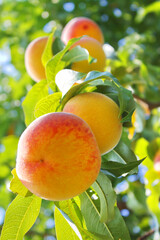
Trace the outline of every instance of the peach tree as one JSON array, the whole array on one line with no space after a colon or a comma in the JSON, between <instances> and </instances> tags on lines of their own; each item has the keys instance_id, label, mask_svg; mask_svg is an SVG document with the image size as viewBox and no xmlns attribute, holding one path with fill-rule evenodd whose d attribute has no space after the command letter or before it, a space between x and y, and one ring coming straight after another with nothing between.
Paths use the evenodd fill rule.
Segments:
<instances>
[{"instance_id":1,"label":"peach tree","mask_svg":"<svg viewBox=\"0 0 160 240\"><path fill-rule=\"evenodd\" d=\"M109 72L104 72L92 71L88 73L80 73L67 68L73 61L79 61L91 58L85 49L78 47L76 52L69 49L78 39L72 39L64 48L59 43L59 39L52 44L53 33L48 38L47 46L42 56L42 61L46 71L46 78L37 83L31 88L22 104L25 116L26 127L38 117L52 112L61 112L64 106L72 97L84 92L98 92L110 97L119 105L120 113L122 117L121 121L123 125L123 131L121 139L117 146L109 152L101 156L101 169L98 177L91 187L81 194L71 199L60 201L54 201L54 215L56 230L56 235L58 240L63 239L117 239L130 240L129 232L117 206L116 195L112 185L112 179L129 174L137 173L137 166L142 162L145 155L138 161L136 156L130 147L129 140L126 133L129 126L131 126L131 118L135 108L135 102L132 93L121 85L117 79ZM20 181L16 173L16 169L12 169L13 178L10 184L10 190L16 194L15 198L9 206L6 212L5 220L1 235L1 240L10 239L22 239L36 221L40 211L42 199L29 191ZM52 57L52 47L58 49L56 54ZM81 83L74 85L77 81L84 79Z\"/></svg>"}]
</instances>

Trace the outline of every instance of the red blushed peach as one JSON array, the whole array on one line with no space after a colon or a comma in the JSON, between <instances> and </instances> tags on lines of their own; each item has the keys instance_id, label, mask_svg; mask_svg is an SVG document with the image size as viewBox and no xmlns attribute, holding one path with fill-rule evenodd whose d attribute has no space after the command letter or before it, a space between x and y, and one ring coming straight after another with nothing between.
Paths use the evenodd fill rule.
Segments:
<instances>
[{"instance_id":1,"label":"red blushed peach","mask_svg":"<svg viewBox=\"0 0 160 240\"><path fill-rule=\"evenodd\" d=\"M31 123L23 133L20 138L18 146L17 162L16 165L17 174L22 183L33 193L38 196L45 199L58 201L68 199L80 194L88 188L96 179L100 170L101 158L98 146L94 136L90 128L86 122L77 116L70 114L57 112L59 113L51 113L41 116Z\"/></svg>"},{"instance_id":2,"label":"red blushed peach","mask_svg":"<svg viewBox=\"0 0 160 240\"><path fill-rule=\"evenodd\" d=\"M84 35L86 35L95 39L101 43L102 44L104 43L104 39L103 34L101 30L97 24L97 23L90 19L85 17L76 17L69 21L64 28L61 35L61 39L66 45L70 39L83 36Z\"/></svg>"}]
</instances>

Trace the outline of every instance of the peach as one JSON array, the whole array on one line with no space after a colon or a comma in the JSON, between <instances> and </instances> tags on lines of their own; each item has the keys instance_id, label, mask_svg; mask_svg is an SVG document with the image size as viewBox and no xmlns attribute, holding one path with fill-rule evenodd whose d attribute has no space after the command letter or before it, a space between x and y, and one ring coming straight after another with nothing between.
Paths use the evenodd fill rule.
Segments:
<instances>
[{"instance_id":1,"label":"peach","mask_svg":"<svg viewBox=\"0 0 160 240\"><path fill-rule=\"evenodd\" d=\"M73 70L81 72L87 73L90 71L95 70L100 71L104 71L104 69L106 65L106 57L103 49L101 44L95 39L90 37L84 37L74 44L72 48L79 45L80 46L88 50L89 54L96 59L96 62L92 62L90 65L87 60L77 61L79 62L74 62L71 67L72 69Z\"/></svg>"},{"instance_id":2,"label":"peach","mask_svg":"<svg viewBox=\"0 0 160 240\"><path fill-rule=\"evenodd\" d=\"M160 174L160 148L155 155L154 160L154 167L155 171L159 172Z\"/></svg>"},{"instance_id":3,"label":"peach","mask_svg":"<svg viewBox=\"0 0 160 240\"><path fill-rule=\"evenodd\" d=\"M107 153L115 147L119 141L121 136L122 131L122 127L121 118L119 117L119 113L120 111L118 105L110 98L103 94L94 92L88 92L86 93L82 93L71 98L65 105L63 109L63 113L64 112L72 113L80 117L86 121L91 128L96 138L101 154Z\"/></svg>"},{"instance_id":4,"label":"peach","mask_svg":"<svg viewBox=\"0 0 160 240\"><path fill-rule=\"evenodd\" d=\"M32 41L28 46L25 52L25 63L26 69L29 75L34 81L38 82L43 79L46 79L45 69L42 63L41 58L47 42L48 38L49 37L39 37Z\"/></svg>"},{"instance_id":5,"label":"peach","mask_svg":"<svg viewBox=\"0 0 160 240\"><path fill-rule=\"evenodd\" d=\"M83 36L83 35L87 35L93 38L94 38L102 44L104 43L104 39L103 34L101 30L97 24L97 23L90 19L85 17L76 17L69 21L64 28L61 35L61 39L66 45L70 39Z\"/></svg>"},{"instance_id":6,"label":"peach","mask_svg":"<svg viewBox=\"0 0 160 240\"><path fill-rule=\"evenodd\" d=\"M57 112L55 113L50 113L42 116L33 121L26 129L21 136L19 141L18 148L16 168L17 174L22 183L33 193L38 196L45 199L57 201L71 198L85 191L96 179L100 169L101 161L101 157L98 146L93 133L87 123L82 119L75 115L61 112Z\"/></svg>"}]
</instances>

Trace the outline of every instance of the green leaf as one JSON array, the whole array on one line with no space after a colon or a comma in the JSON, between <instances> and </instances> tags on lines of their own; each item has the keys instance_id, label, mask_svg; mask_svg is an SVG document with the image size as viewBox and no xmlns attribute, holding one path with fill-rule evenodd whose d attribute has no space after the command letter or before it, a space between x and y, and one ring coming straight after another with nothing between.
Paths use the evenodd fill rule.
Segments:
<instances>
[{"instance_id":1,"label":"green leaf","mask_svg":"<svg viewBox=\"0 0 160 240\"><path fill-rule=\"evenodd\" d=\"M86 50L86 49L79 46L77 46L73 48L63 56L62 60L66 62L66 65L68 65L74 62L82 61L83 60L87 60L91 62L95 61L94 60L94 58L92 58L89 54L88 50Z\"/></svg>"},{"instance_id":2,"label":"green leaf","mask_svg":"<svg viewBox=\"0 0 160 240\"><path fill-rule=\"evenodd\" d=\"M130 162L125 164L112 161L102 162L101 168L102 170L106 170L116 177L118 177L124 174L128 173L135 168L140 164L142 163L144 159L141 160L132 162ZM133 172L132 173L133 175Z\"/></svg>"},{"instance_id":3,"label":"green leaf","mask_svg":"<svg viewBox=\"0 0 160 240\"><path fill-rule=\"evenodd\" d=\"M134 99L131 91L128 90L122 87L120 88L119 89L119 93L118 95L120 107L120 115L122 115L122 119L121 122L123 123L127 122L131 122L131 118L133 111L134 113L135 108L136 108Z\"/></svg>"},{"instance_id":4,"label":"green leaf","mask_svg":"<svg viewBox=\"0 0 160 240\"><path fill-rule=\"evenodd\" d=\"M84 217L86 224L88 230L94 234L100 234L105 236L105 239L110 240L130 240L130 238L129 234L122 217L119 212L118 208L115 207L115 215L113 220L108 223L104 223L100 222L100 215L98 210L93 200L87 192L85 192L80 195L81 203L81 207L82 213Z\"/></svg>"},{"instance_id":5,"label":"green leaf","mask_svg":"<svg viewBox=\"0 0 160 240\"><path fill-rule=\"evenodd\" d=\"M144 160L143 165L147 167L148 169L145 174L144 176L146 180L145 183L145 187L149 192L148 196L147 197L147 205L149 209L157 218L159 223L160 223L160 212L159 205L160 187L159 172L156 172L154 169L154 163L152 158L151 160L148 154L148 150L149 142L146 140L142 138L136 142L135 151L137 155L141 157L141 156L145 154L146 155L146 159Z\"/></svg>"},{"instance_id":6,"label":"green leaf","mask_svg":"<svg viewBox=\"0 0 160 240\"><path fill-rule=\"evenodd\" d=\"M83 228L83 217L81 213L80 208L79 209L80 202L78 197L75 197L75 198L63 201L55 202L54 202L56 206L64 212L71 220L72 221L73 221L78 228L79 229Z\"/></svg>"},{"instance_id":7,"label":"green leaf","mask_svg":"<svg viewBox=\"0 0 160 240\"><path fill-rule=\"evenodd\" d=\"M25 116L25 121L26 125L29 125L34 119L35 121L34 110L34 109L38 101L44 97L48 95L48 90L47 81L45 80L41 80L41 81L35 84L28 93L25 99L22 104L23 109Z\"/></svg>"},{"instance_id":8,"label":"green leaf","mask_svg":"<svg viewBox=\"0 0 160 240\"><path fill-rule=\"evenodd\" d=\"M128 147L126 143L124 143L121 139L120 142L118 144L113 150L106 154L102 156L102 158L104 162L107 161L113 161L121 163L127 163L137 161L137 159L133 151ZM143 157L145 157L144 155Z\"/></svg>"},{"instance_id":9,"label":"green leaf","mask_svg":"<svg viewBox=\"0 0 160 240\"><path fill-rule=\"evenodd\" d=\"M67 75L67 80L62 72L61 79L56 81L60 83L63 83L63 84L58 84L62 86L61 89L64 89L64 93L67 93L63 96L62 103L62 108L63 108L67 101L72 97L80 93L80 91L90 84L92 86L101 86L102 89L104 85L105 92L102 93L107 95L111 97L113 96L113 100L115 101L116 95L120 106L120 115L122 115L122 119L121 121L125 126L125 122L131 122L131 118L132 114L135 109L135 102L133 97L132 92L122 87L118 81L112 74L108 72L104 72L92 71L87 74L86 77L83 82L69 89L73 84L72 83L76 82L79 77L79 80L81 76L75 73L71 70L67 72L67 69L65 72ZM65 90L64 85L64 82L66 83L68 87ZM110 92L106 92L106 86L109 88ZM58 79L60 79L59 76Z\"/></svg>"},{"instance_id":10,"label":"green leaf","mask_svg":"<svg viewBox=\"0 0 160 240\"><path fill-rule=\"evenodd\" d=\"M158 1L156 1L148 5L144 8L140 8L138 12L136 17L136 21L140 22L144 19L146 15L152 12L157 13L159 13L160 11L160 2Z\"/></svg>"},{"instance_id":11,"label":"green leaf","mask_svg":"<svg viewBox=\"0 0 160 240\"><path fill-rule=\"evenodd\" d=\"M67 45L63 50L59 52L54 56L53 56L51 60L49 60L46 66L46 74L48 83L52 90L54 91L58 90L56 89L55 78L56 74L65 67L66 64L62 59L65 53L69 50L72 45L80 39L81 38L74 38L69 41Z\"/></svg>"},{"instance_id":12,"label":"green leaf","mask_svg":"<svg viewBox=\"0 0 160 240\"><path fill-rule=\"evenodd\" d=\"M67 216L66 217L70 219L70 222L72 222L75 224L79 231L81 235L83 240L102 240L107 238L101 234L94 234L88 231L85 225L84 221L83 216L80 209L80 201L79 197L75 197L75 198L63 201L58 202L54 202L57 207L63 211L64 215L66 214Z\"/></svg>"},{"instance_id":13,"label":"green leaf","mask_svg":"<svg viewBox=\"0 0 160 240\"><path fill-rule=\"evenodd\" d=\"M118 177L124 174L128 173L132 174L137 172L137 166L142 163L142 162L146 156L145 154L142 159L138 161L137 162L137 158L132 150L121 140L118 144L113 150L106 154L102 156L102 161L101 168L104 170L106 170L115 176Z\"/></svg>"},{"instance_id":14,"label":"green leaf","mask_svg":"<svg viewBox=\"0 0 160 240\"><path fill-rule=\"evenodd\" d=\"M57 240L65 240L63 239L72 240L82 240L82 238L77 228L74 223L70 221L66 218L64 216L58 209L57 206L54 211L55 224L56 228L56 232Z\"/></svg>"},{"instance_id":15,"label":"green leaf","mask_svg":"<svg viewBox=\"0 0 160 240\"><path fill-rule=\"evenodd\" d=\"M7 209L4 223L1 235L1 240L23 240L23 238L26 233L32 226L36 220L38 216L40 210L41 204L41 200L38 196L33 195L29 197L23 197L18 195L12 202Z\"/></svg>"},{"instance_id":16,"label":"green leaf","mask_svg":"<svg viewBox=\"0 0 160 240\"><path fill-rule=\"evenodd\" d=\"M105 236L107 240L114 240L114 239L108 228L107 224L100 221L100 214L93 200L90 195L86 192L85 192L80 195L81 205L81 210L86 223L87 228L90 232L104 235Z\"/></svg>"},{"instance_id":17,"label":"green leaf","mask_svg":"<svg viewBox=\"0 0 160 240\"><path fill-rule=\"evenodd\" d=\"M115 207L115 216L113 220L108 223L108 227L114 238L114 240L131 240L129 233L123 218L122 217L118 208L119 207Z\"/></svg>"},{"instance_id":18,"label":"green leaf","mask_svg":"<svg viewBox=\"0 0 160 240\"><path fill-rule=\"evenodd\" d=\"M12 173L13 177L10 183L10 190L14 193L16 193L20 195L20 196L27 197L33 195L22 183L19 179L16 172L16 169L14 168L11 173Z\"/></svg>"},{"instance_id":19,"label":"green leaf","mask_svg":"<svg viewBox=\"0 0 160 240\"><path fill-rule=\"evenodd\" d=\"M120 111L119 115L122 116L121 122L123 123L127 122L131 122L131 116L135 109L135 102L133 97L132 92L122 87L118 81L114 76L107 72L106 73L105 71L106 75L102 77L108 79L101 82L101 89L104 85L104 88L108 87L109 91L104 93L105 94L110 97L115 101L117 99L118 99L118 103L120 107ZM89 84L94 85L99 85L99 82L94 81L92 84L92 82ZM104 90L106 91L106 89ZM86 78L87 80L87 77Z\"/></svg>"},{"instance_id":20,"label":"green leaf","mask_svg":"<svg viewBox=\"0 0 160 240\"><path fill-rule=\"evenodd\" d=\"M55 27L50 35L49 34L48 40L43 53L42 56L42 63L44 67L45 67L47 63L53 56L52 50L52 46L54 38L53 37L56 29Z\"/></svg>"},{"instance_id":21,"label":"green leaf","mask_svg":"<svg viewBox=\"0 0 160 240\"><path fill-rule=\"evenodd\" d=\"M52 94L45 97L40 100L36 105L34 110L34 114L36 118L37 118L43 115L48 113L55 112L58 110L56 109L60 107L60 102L62 95L61 91L56 93Z\"/></svg>"},{"instance_id":22,"label":"green leaf","mask_svg":"<svg viewBox=\"0 0 160 240\"><path fill-rule=\"evenodd\" d=\"M101 172L100 172L97 179L92 185L93 188L97 193L100 199L100 221L103 222L108 222L114 218L114 207L116 200L116 194L113 189L112 186L111 182L107 176L106 176Z\"/></svg>"},{"instance_id":23,"label":"green leaf","mask_svg":"<svg viewBox=\"0 0 160 240\"><path fill-rule=\"evenodd\" d=\"M53 44L52 45L52 51L55 56L58 52L59 52L65 48L65 45L59 37L55 37L54 40Z\"/></svg>"}]
</instances>

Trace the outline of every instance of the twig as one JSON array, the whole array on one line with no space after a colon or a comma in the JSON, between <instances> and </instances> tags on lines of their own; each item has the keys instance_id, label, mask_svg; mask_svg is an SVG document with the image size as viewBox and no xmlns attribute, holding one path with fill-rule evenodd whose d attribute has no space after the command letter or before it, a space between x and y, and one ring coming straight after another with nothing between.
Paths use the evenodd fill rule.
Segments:
<instances>
[{"instance_id":1,"label":"twig","mask_svg":"<svg viewBox=\"0 0 160 240\"><path fill-rule=\"evenodd\" d=\"M153 229L147 232L142 236L137 239L138 240L145 240L146 239L153 234L154 234L155 230L156 229Z\"/></svg>"},{"instance_id":2,"label":"twig","mask_svg":"<svg viewBox=\"0 0 160 240\"><path fill-rule=\"evenodd\" d=\"M155 108L160 107L160 102L153 103L146 100L134 94L133 93L134 98L143 102L147 104L150 110L154 109Z\"/></svg>"}]
</instances>

